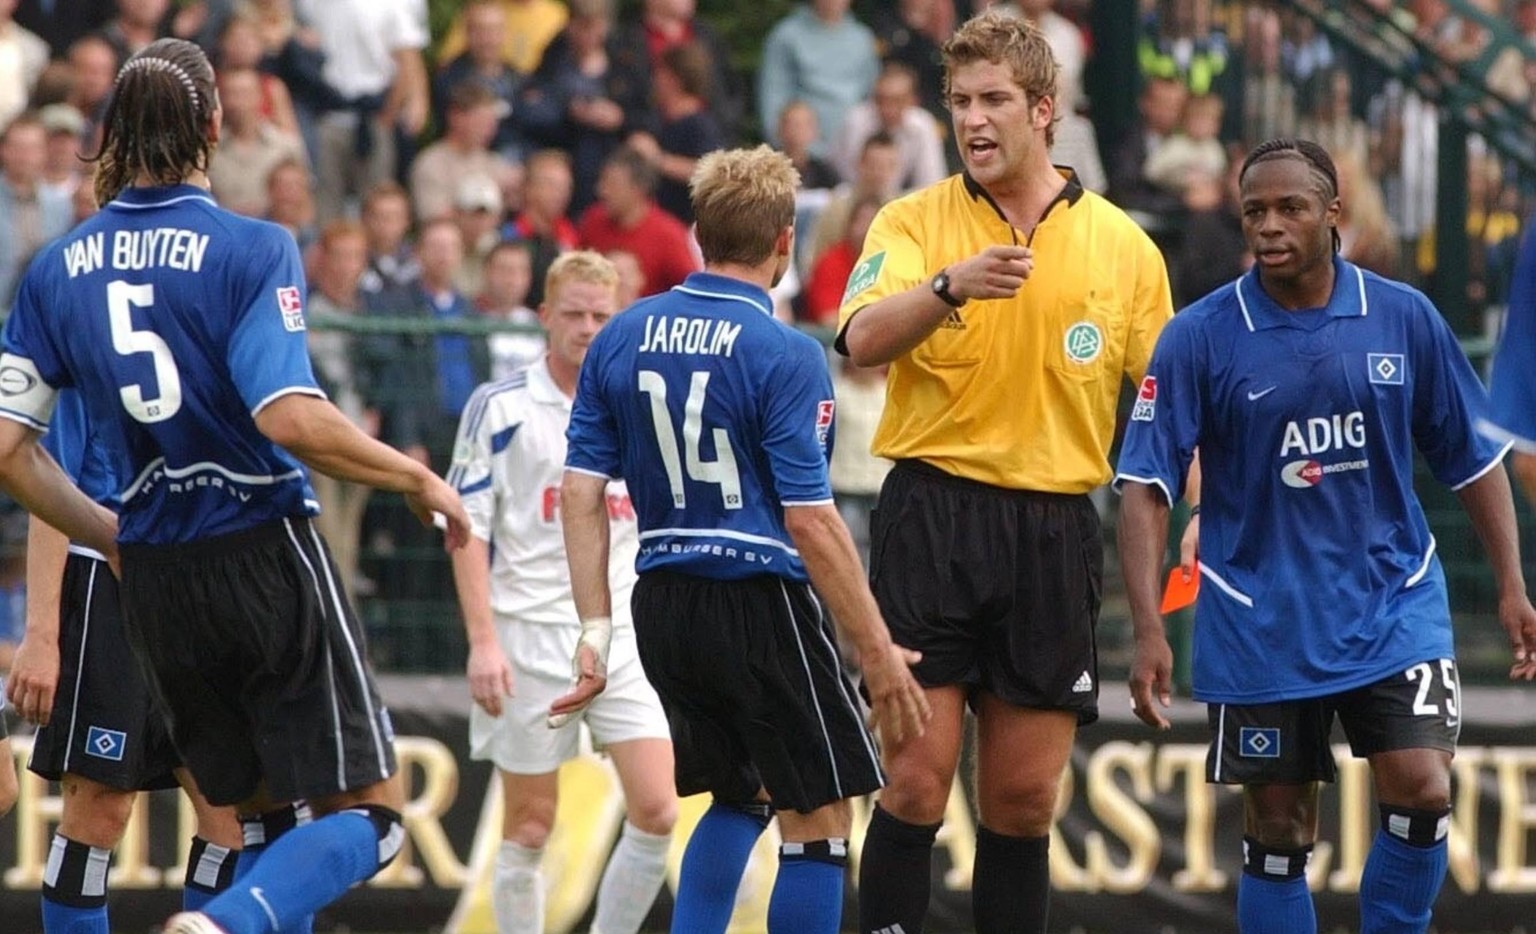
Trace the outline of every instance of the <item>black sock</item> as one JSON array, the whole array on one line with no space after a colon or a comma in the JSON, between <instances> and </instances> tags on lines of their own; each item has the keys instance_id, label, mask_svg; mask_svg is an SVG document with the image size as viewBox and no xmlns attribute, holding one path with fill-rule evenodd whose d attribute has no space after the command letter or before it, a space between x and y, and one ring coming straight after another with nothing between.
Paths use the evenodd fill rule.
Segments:
<instances>
[{"instance_id":1,"label":"black sock","mask_svg":"<svg viewBox=\"0 0 1536 934\"><path fill-rule=\"evenodd\" d=\"M1006 836L978 825L977 846L972 895L974 919L977 934L1044 934L1049 911L1050 883L1048 865L1049 836L1031 837Z\"/></svg>"},{"instance_id":2,"label":"black sock","mask_svg":"<svg viewBox=\"0 0 1536 934\"><path fill-rule=\"evenodd\" d=\"M932 847L941 824L917 825L907 823L891 815L877 804L872 816L861 855L859 877L859 934L889 934L898 930L905 934L921 934L929 903L932 871Z\"/></svg>"}]
</instances>

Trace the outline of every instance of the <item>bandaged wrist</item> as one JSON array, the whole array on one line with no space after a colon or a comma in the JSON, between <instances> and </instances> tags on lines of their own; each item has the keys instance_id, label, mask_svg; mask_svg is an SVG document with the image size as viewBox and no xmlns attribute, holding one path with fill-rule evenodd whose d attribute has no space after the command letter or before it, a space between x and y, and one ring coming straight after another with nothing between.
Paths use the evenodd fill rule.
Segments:
<instances>
[{"instance_id":1,"label":"bandaged wrist","mask_svg":"<svg viewBox=\"0 0 1536 934\"><path fill-rule=\"evenodd\" d=\"M580 677L579 647L583 645L588 646L596 657L597 668L596 673L605 675L612 632L612 619L608 616L586 618L581 620L581 632L578 642L578 651L572 662L576 675Z\"/></svg>"}]
</instances>

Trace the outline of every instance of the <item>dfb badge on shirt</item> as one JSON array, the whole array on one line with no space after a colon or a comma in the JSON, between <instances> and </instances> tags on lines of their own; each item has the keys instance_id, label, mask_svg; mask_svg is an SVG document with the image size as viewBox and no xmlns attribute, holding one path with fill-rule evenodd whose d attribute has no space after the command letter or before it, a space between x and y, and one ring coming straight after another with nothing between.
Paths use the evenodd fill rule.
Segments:
<instances>
[{"instance_id":1,"label":"dfb badge on shirt","mask_svg":"<svg viewBox=\"0 0 1536 934\"><path fill-rule=\"evenodd\" d=\"M290 332L300 332L306 329L300 292L297 287L290 286L277 288L278 303L282 316L284 328Z\"/></svg>"},{"instance_id":2,"label":"dfb badge on shirt","mask_svg":"<svg viewBox=\"0 0 1536 934\"><path fill-rule=\"evenodd\" d=\"M1148 375L1143 378L1138 391L1137 398L1131 416L1132 421L1150 422L1154 420L1157 391L1157 377Z\"/></svg>"},{"instance_id":3,"label":"dfb badge on shirt","mask_svg":"<svg viewBox=\"0 0 1536 934\"><path fill-rule=\"evenodd\" d=\"M834 419L835 405L835 400L823 400L818 403L817 414L815 424L817 440L824 451L827 445L829 433Z\"/></svg>"}]
</instances>

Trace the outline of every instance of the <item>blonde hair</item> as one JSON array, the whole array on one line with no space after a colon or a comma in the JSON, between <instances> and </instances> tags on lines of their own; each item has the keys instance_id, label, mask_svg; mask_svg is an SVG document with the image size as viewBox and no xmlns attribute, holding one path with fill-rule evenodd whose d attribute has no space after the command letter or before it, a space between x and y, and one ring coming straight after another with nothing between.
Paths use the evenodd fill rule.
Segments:
<instances>
[{"instance_id":1,"label":"blonde hair","mask_svg":"<svg viewBox=\"0 0 1536 934\"><path fill-rule=\"evenodd\" d=\"M689 183L696 220L696 235L705 263L734 263L755 267L769 258L780 234L794 223L795 199L801 178L788 156L765 145L749 149L718 150L700 158Z\"/></svg>"},{"instance_id":2,"label":"blonde hair","mask_svg":"<svg viewBox=\"0 0 1536 934\"><path fill-rule=\"evenodd\" d=\"M1059 66L1043 33L1033 22L994 10L988 11L965 22L944 45L942 51L945 71L944 88L947 97L950 89L950 80L956 68L982 61L1006 65L1031 106L1044 97L1057 98ZM1048 145L1054 141L1055 124L1055 119L1045 130L1045 138Z\"/></svg>"},{"instance_id":3,"label":"blonde hair","mask_svg":"<svg viewBox=\"0 0 1536 934\"><path fill-rule=\"evenodd\" d=\"M600 253L590 250L576 250L560 254L549 267L546 274L544 293L546 298L555 293L558 287L567 282L584 282L600 285L617 294L619 282L619 273L613 263Z\"/></svg>"}]
</instances>

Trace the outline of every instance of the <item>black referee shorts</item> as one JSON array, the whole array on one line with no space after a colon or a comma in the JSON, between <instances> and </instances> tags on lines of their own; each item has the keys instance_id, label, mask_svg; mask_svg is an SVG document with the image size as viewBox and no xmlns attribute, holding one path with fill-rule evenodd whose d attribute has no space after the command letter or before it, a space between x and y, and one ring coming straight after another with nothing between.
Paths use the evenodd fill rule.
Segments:
<instances>
[{"instance_id":1,"label":"black referee shorts","mask_svg":"<svg viewBox=\"0 0 1536 934\"><path fill-rule=\"evenodd\" d=\"M117 580L104 560L71 551L65 564L60 601L59 642L59 676L49 723L37 730L28 769L52 781L70 773L125 792L176 787L175 769L181 764L163 716L154 703L142 672L125 636Z\"/></svg>"},{"instance_id":2,"label":"black referee shorts","mask_svg":"<svg viewBox=\"0 0 1536 934\"><path fill-rule=\"evenodd\" d=\"M641 573L632 595L633 617L641 663L667 714L674 745L677 792L684 796L708 791L726 803L749 803L765 788L775 809L807 813L834 802L874 791L884 784L879 757L850 682L844 674L829 622L808 586L768 575L737 581L717 581L670 572Z\"/></svg>"},{"instance_id":3,"label":"black referee shorts","mask_svg":"<svg viewBox=\"0 0 1536 934\"><path fill-rule=\"evenodd\" d=\"M363 632L346 599L328 549L308 519L294 517L208 540L176 545L123 545L123 601L129 636L151 673L151 686L168 712L174 742L205 796L214 804L236 804L250 797L262 781L275 801L296 800L361 788L387 779L396 769L391 725L367 664Z\"/></svg>"},{"instance_id":4,"label":"black referee shorts","mask_svg":"<svg viewBox=\"0 0 1536 934\"><path fill-rule=\"evenodd\" d=\"M982 689L1018 707L1075 711L1081 725L1097 720L1098 681L1095 633L1102 595L1103 549L1099 516L1089 497L1004 489L951 475L924 462L899 461L885 481L872 522L871 587L895 642L924 654L913 674L924 687L963 684L973 693Z\"/></svg>"}]
</instances>

